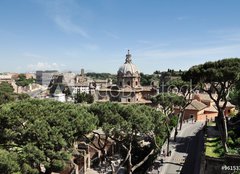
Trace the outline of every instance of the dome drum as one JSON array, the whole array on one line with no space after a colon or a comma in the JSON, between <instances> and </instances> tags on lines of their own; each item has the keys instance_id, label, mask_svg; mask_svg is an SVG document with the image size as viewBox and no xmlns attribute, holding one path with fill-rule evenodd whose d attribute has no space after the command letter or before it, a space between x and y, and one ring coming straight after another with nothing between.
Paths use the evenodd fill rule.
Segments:
<instances>
[{"instance_id":1,"label":"dome drum","mask_svg":"<svg viewBox=\"0 0 240 174\"><path fill-rule=\"evenodd\" d=\"M126 56L125 62L119 69L117 73L118 83L120 87L122 87L129 86L133 88L141 86L140 85L140 74L138 69L132 62L131 55L128 49L128 54Z\"/></svg>"}]
</instances>

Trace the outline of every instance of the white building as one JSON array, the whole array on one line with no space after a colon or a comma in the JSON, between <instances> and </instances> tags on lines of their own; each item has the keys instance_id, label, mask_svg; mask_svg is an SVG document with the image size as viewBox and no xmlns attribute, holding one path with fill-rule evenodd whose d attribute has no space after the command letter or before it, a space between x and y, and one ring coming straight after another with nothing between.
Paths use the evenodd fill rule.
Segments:
<instances>
[{"instance_id":1,"label":"white building","mask_svg":"<svg viewBox=\"0 0 240 174\"><path fill-rule=\"evenodd\" d=\"M90 92L90 84L88 83L83 83L81 84L73 84L75 85L71 86L72 90L72 94L74 95L78 93L85 93L89 94Z\"/></svg>"},{"instance_id":2,"label":"white building","mask_svg":"<svg viewBox=\"0 0 240 174\"><path fill-rule=\"evenodd\" d=\"M66 102L66 95L62 93L58 93L60 94L53 94L53 96L54 100L62 102Z\"/></svg>"}]
</instances>

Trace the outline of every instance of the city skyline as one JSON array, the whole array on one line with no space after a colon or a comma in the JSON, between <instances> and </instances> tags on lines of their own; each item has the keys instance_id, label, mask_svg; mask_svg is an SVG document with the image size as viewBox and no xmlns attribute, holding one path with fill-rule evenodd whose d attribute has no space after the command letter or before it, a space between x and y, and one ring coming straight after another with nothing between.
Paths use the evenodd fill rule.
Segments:
<instances>
[{"instance_id":1,"label":"city skyline","mask_svg":"<svg viewBox=\"0 0 240 174\"><path fill-rule=\"evenodd\" d=\"M28 0L20 2L16 0L2 0L0 3L0 58L1 62L0 67L1 72L26 72L38 70L55 69L62 71L67 70L78 71L82 68L89 72L103 72L116 73L119 66L123 64L128 48L132 55L133 63L144 73L152 73L156 70L164 71L168 69L182 70L186 70L194 65L229 57L240 57L240 24L238 21L240 14L238 8L240 4L237 0L216 2L206 0L199 2L193 2L189 0L183 1L170 1L172 2L154 0L152 1L136 0L128 1L104 0L100 1L56 0L51 1L43 0Z\"/></svg>"}]
</instances>

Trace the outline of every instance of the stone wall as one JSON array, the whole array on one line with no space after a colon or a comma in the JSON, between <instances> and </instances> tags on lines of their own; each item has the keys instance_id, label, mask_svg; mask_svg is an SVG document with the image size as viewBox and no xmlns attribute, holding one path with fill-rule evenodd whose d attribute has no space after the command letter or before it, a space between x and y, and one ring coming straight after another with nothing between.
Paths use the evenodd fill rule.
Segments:
<instances>
[{"instance_id":1,"label":"stone wall","mask_svg":"<svg viewBox=\"0 0 240 174\"><path fill-rule=\"evenodd\" d=\"M228 166L239 166L240 168L240 155L228 155L230 154L223 156L225 157L220 158L216 158L205 156L205 154L202 154L201 165L200 174L229 174L233 173L233 170L225 170L221 168L225 165Z\"/></svg>"}]
</instances>

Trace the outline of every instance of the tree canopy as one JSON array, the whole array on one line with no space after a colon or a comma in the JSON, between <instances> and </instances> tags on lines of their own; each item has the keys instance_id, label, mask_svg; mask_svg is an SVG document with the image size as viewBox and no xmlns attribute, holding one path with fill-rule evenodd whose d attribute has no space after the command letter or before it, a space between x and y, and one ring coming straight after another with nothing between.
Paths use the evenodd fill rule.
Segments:
<instances>
[{"instance_id":1,"label":"tree canopy","mask_svg":"<svg viewBox=\"0 0 240 174\"><path fill-rule=\"evenodd\" d=\"M231 89L240 78L240 58L230 58L228 59L224 59L212 62L209 62L191 67L188 71L183 74L182 78L185 80L191 80L194 84L198 84L200 86L201 90L209 94L210 98L214 101L218 110L218 116L216 119L217 124L220 131L224 148L227 153L228 149L226 143L228 138L226 118L224 114L224 111L227 105L229 92ZM213 97L213 93L217 93L217 98ZM220 102L225 103L221 105Z\"/></svg>"},{"instance_id":2,"label":"tree canopy","mask_svg":"<svg viewBox=\"0 0 240 174\"><path fill-rule=\"evenodd\" d=\"M35 80L32 78L27 79L25 74L19 74L17 81L16 79L16 84L17 86L21 86L24 87L29 85L30 84L34 83Z\"/></svg>"},{"instance_id":3,"label":"tree canopy","mask_svg":"<svg viewBox=\"0 0 240 174\"><path fill-rule=\"evenodd\" d=\"M44 173L48 174L52 172L57 172L62 171L66 164L71 158L73 150L73 143L80 139L87 138L88 133L94 133L96 129L101 128L107 137L115 141L121 149L122 158L124 159L121 165L127 167L130 173L137 172L143 169L144 164L150 162L154 155L158 153L161 146L167 138L168 133L168 129L173 127L175 123L174 119L168 118L155 109L144 105L123 105L115 103L95 103L89 106L77 105L69 103L64 103L48 100L27 99L27 100L12 102L0 106L0 157L9 159L0 164L0 168L11 173L17 172L24 173L38 173L42 170L40 166L44 166L46 170ZM11 164L13 166L10 171Z\"/></svg>"},{"instance_id":4,"label":"tree canopy","mask_svg":"<svg viewBox=\"0 0 240 174\"><path fill-rule=\"evenodd\" d=\"M14 93L14 90L11 84L10 84L6 82L2 82L1 84L0 82L0 105L14 100L14 95L13 97Z\"/></svg>"},{"instance_id":5,"label":"tree canopy","mask_svg":"<svg viewBox=\"0 0 240 174\"><path fill-rule=\"evenodd\" d=\"M185 104L186 100L184 97L174 93L170 93L171 92L167 93L161 93L154 97L152 97L152 103L156 105L159 104L163 113L167 116L170 114L174 113L173 112L174 107L179 106L181 106Z\"/></svg>"},{"instance_id":6,"label":"tree canopy","mask_svg":"<svg viewBox=\"0 0 240 174\"><path fill-rule=\"evenodd\" d=\"M93 103L94 101L94 96L90 94L83 92L84 93L77 92L79 93L75 94L74 99L75 99L75 103L85 103L83 102L89 103Z\"/></svg>"},{"instance_id":7,"label":"tree canopy","mask_svg":"<svg viewBox=\"0 0 240 174\"><path fill-rule=\"evenodd\" d=\"M18 100L24 100L30 97L29 95L24 93L18 94L14 93L14 89L13 89L12 85L6 82L2 82L0 85L0 105L3 104L13 101Z\"/></svg>"},{"instance_id":8,"label":"tree canopy","mask_svg":"<svg viewBox=\"0 0 240 174\"><path fill-rule=\"evenodd\" d=\"M122 149L123 159L122 165L128 166L128 172L131 173L137 170L144 163L154 154L160 149L158 149L163 143L167 137L167 133L165 125L166 125L165 118L161 112L157 111L153 108L143 105L122 105L114 103L107 103L99 104L97 103L90 106L90 112L97 116L99 120L99 125L103 130L108 137L114 140L119 144ZM144 141L149 146L140 146Z\"/></svg>"},{"instance_id":9,"label":"tree canopy","mask_svg":"<svg viewBox=\"0 0 240 174\"><path fill-rule=\"evenodd\" d=\"M15 91L14 90L12 86L12 85L7 82L3 82L1 83L0 84L0 92L3 93L7 93L11 94Z\"/></svg>"},{"instance_id":10,"label":"tree canopy","mask_svg":"<svg viewBox=\"0 0 240 174\"><path fill-rule=\"evenodd\" d=\"M67 161L70 160L73 143L83 135L91 131L95 128L97 121L96 117L91 114L83 107L75 105L46 100L24 100L24 101L5 104L0 109L0 147L6 150L10 153L14 153L17 157L17 163L20 167L20 171L23 173L39 173L41 163L46 169L46 173L62 171Z\"/></svg>"}]
</instances>

